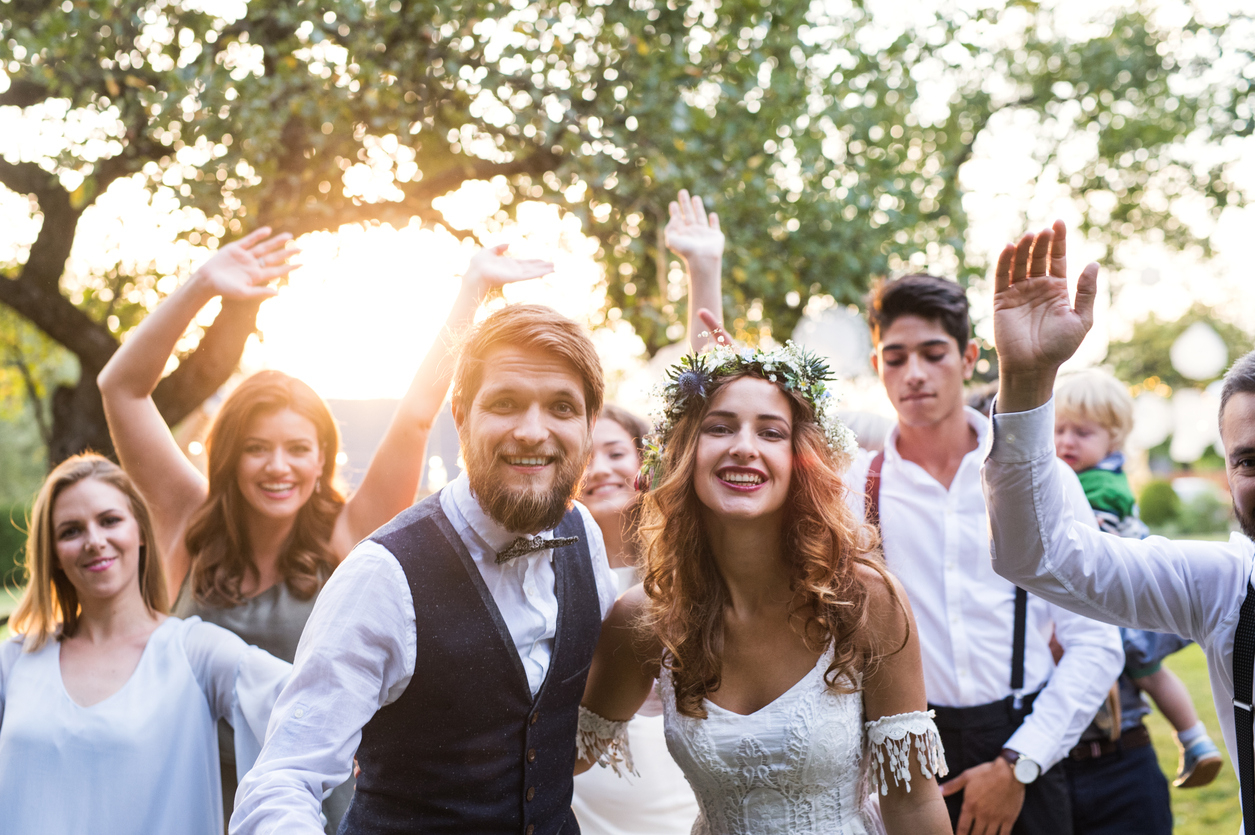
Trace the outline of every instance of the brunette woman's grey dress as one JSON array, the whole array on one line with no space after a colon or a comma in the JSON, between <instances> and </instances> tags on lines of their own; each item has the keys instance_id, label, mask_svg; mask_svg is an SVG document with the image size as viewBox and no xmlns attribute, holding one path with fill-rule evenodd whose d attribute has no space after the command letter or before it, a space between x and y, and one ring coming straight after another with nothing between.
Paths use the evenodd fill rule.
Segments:
<instances>
[{"instance_id":1,"label":"brunette woman's grey dress","mask_svg":"<svg viewBox=\"0 0 1255 835\"><path fill-rule=\"evenodd\" d=\"M235 607L216 608L196 601L191 592L190 579L183 584L174 608L174 614L179 617L199 616L203 621L216 624L234 633L251 645L257 646L286 661L293 662L299 639L318 595L306 601L298 600L282 581ZM230 820L238 778L235 767L233 734L228 724L219 722L219 737L225 819ZM354 781L352 777L337 788L324 800L323 807L329 835L334 835L352 797Z\"/></svg>"}]
</instances>

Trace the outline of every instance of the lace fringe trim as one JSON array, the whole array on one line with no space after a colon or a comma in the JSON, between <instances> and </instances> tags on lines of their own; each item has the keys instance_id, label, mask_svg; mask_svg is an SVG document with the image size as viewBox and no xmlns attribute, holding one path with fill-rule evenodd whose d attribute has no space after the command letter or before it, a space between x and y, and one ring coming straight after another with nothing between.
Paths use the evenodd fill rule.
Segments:
<instances>
[{"instance_id":1,"label":"lace fringe trim","mask_svg":"<svg viewBox=\"0 0 1255 835\"><path fill-rule=\"evenodd\" d=\"M577 760L590 759L599 766L611 768L619 777L639 776L634 767L627 731L628 721L614 721L606 719L580 705L578 714L577 747Z\"/></svg>"},{"instance_id":2,"label":"lace fringe trim","mask_svg":"<svg viewBox=\"0 0 1255 835\"><path fill-rule=\"evenodd\" d=\"M887 794L890 778L895 785L903 785L909 793L911 774L910 753L914 747L922 776L929 779L946 775L948 771L945 761L943 745L933 719L934 712L929 710L886 716L866 724L868 768L868 793Z\"/></svg>"}]
</instances>

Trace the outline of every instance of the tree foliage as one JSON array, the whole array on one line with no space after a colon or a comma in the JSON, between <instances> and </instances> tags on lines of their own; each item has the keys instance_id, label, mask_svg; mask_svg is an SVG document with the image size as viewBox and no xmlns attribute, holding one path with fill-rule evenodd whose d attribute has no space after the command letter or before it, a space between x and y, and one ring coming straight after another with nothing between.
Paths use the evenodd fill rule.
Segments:
<instances>
[{"instance_id":1,"label":"tree foliage","mask_svg":"<svg viewBox=\"0 0 1255 835\"><path fill-rule=\"evenodd\" d=\"M966 222L959 171L1000 114L1027 113L1042 140L1024 152L1063 180L1085 207L1084 233L1107 244L1146 233L1179 245L1195 241L1173 214L1174 199L1201 195L1213 213L1246 197L1232 189L1225 163L1195 166L1179 150L1188 136L1215 144L1251 133L1250 82L1244 75L1217 84L1208 73L1250 47L1223 21L1164 29L1140 6L1117 10L1072 38L1050 9L1025 0L988 12L947 6L935 17L906 25L880 19L860 1L785 0L424 2L420 0L264 0L211 5L188 0L7 0L0 24L0 55L11 82L0 103L23 108L28 124L61 127L64 140L21 159L0 159L0 184L35 198L43 225L25 260L0 279L0 298L80 358L82 379L58 392L53 404L53 458L87 445L108 448L93 378L129 325L158 293L157 277L144 269L104 276L72 299L61 282L79 218L116 180L127 177L173 195L201 220L186 238L209 247L263 222L298 234L356 223L444 222L432 202L470 180L494 180L507 199L490 224L504 224L522 199L553 200L576 214L599 240L608 283L607 314L627 318L651 352L682 334L684 291L681 275L661 245L667 200L682 186L707 195L730 233L725 302L736 330L751 339L768 329L789 333L811 295L856 302L872 277L911 266L970 275L984 266L964 253ZM167 421L177 421L227 378L253 325L256 307L229 305L154 395Z\"/></svg>"},{"instance_id":2,"label":"tree foliage","mask_svg":"<svg viewBox=\"0 0 1255 835\"><path fill-rule=\"evenodd\" d=\"M1250 351L1255 345L1249 332L1222 317L1212 307L1196 302L1176 321L1164 321L1153 315L1134 325L1133 333L1127 341L1110 343L1107 359L1117 377L1131 385L1152 389L1163 383L1173 389L1185 387L1202 387L1222 376L1223 370L1211 380L1194 381L1186 378L1173 367L1169 355L1171 346L1189 326L1201 321L1213 328L1228 348L1230 361Z\"/></svg>"}]
</instances>

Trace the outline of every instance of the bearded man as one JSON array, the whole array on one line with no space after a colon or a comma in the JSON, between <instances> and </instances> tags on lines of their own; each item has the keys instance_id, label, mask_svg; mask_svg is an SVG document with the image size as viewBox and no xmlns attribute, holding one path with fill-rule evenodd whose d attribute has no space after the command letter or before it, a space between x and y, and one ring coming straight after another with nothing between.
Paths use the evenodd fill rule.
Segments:
<instances>
[{"instance_id":1,"label":"bearded man","mask_svg":"<svg viewBox=\"0 0 1255 835\"><path fill-rule=\"evenodd\" d=\"M323 794L346 779L356 754L361 774L339 833L579 833L570 805L578 708L602 621L614 602L616 588L596 522L572 499L590 454L592 426L603 402L603 377L597 354L584 329L547 307L516 304L490 315L467 339L454 377L452 404L467 471L437 494L405 511L358 545L325 585L302 636L291 680L275 705L262 754L239 788L231 833L322 833L320 806Z\"/></svg>"}]
</instances>

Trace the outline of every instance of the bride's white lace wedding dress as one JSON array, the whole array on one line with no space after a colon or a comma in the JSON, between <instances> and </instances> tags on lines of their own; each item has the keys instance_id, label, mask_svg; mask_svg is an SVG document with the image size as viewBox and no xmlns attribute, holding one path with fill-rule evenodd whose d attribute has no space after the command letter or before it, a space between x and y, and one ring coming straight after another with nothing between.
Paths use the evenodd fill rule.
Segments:
<instances>
[{"instance_id":1,"label":"bride's white lace wedding dress","mask_svg":"<svg viewBox=\"0 0 1255 835\"><path fill-rule=\"evenodd\" d=\"M739 715L706 701L707 719L698 719L678 714L669 671L664 670L659 685L663 703L668 748L694 790L701 812L693 828L694 835L863 835L883 831L870 794L885 792L889 783L910 783L910 756L916 756L926 776L946 773L941 745L930 711L901 714L865 723L861 692L834 693L824 683L824 674L833 656L830 648L807 675L770 704L750 715ZM599 762L621 772L633 768L621 727L581 708L579 755L596 754Z\"/></svg>"}]
</instances>

